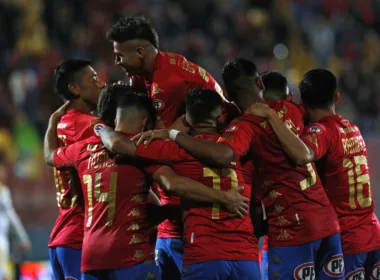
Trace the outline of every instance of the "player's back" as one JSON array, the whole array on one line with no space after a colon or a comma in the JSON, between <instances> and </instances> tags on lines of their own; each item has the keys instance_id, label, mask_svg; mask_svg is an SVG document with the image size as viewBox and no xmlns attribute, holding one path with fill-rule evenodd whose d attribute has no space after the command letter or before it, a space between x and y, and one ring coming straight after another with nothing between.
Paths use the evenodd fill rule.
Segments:
<instances>
[{"instance_id":1,"label":"player's back","mask_svg":"<svg viewBox=\"0 0 380 280\"><path fill-rule=\"evenodd\" d=\"M72 248L78 249L82 247L83 235L83 216L84 214L83 199L80 182L77 172L73 169L67 170L59 170L54 167L54 176L57 194L57 199L59 210L59 215L51 234L49 243L49 247L60 246L66 246ZM57 127L57 133L60 143L58 144L62 147L87 138L93 135L95 130L103 125L97 117L84 113L74 109L71 109L62 117Z\"/></svg>"},{"instance_id":2,"label":"player's back","mask_svg":"<svg viewBox=\"0 0 380 280\"><path fill-rule=\"evenodd\" d=\"M109 157L109 153L103 145L98 137L94 136L84 142L77 163L77 169L81 179L86 208L85 219L85 230L82 260L82 270L93 270L126 268L147 260L152 260L153 248L149 241L149 237L151 230L147 222L147 210L148 204L147 199L149 191L150 182L144 171L143 166L135 162L128 164L118 165Z\"/></svg>"},{"instance_id":3,"label":"player's back","mask_svg":"<svg viewBox=\"0 0 380 280\"><path fill-rule=\"evenodd\" d=\"M251 144L251 150L257 175L265 194L262 200L267 212L269 228L269 246L283 246L298 245L325 237L339 232L339 228L336 215L323 189L322 184L313 164L301 167L295 165L284 153L280 144L269 123L260 118L252 116L243 116L255 126L254 134ZM275 110L288 127L299 136L303 128L303 117L297 105L287 101L280 101L267 104Z\"/></svg>"},{"instance_id":4,"label":"player's back","mask_svg":"<svg viewBox=\"0 0 380 280\"><path fill-rule=\"evenodd\" d=\"M184 248L184 264L196 263L213 260L249 260L258 261L258 249L257 240L253 233L253 229L251 218L247 215L242 219L233 217L218 204L199 203L187 201L182 201L183 210L184 234L185 245ZM241 194L250 199L251 197L251 166L250 162L234 162L228 167L222 168L218 167L206 166L193 158L182 149L184 161L173 165L173 169L179 174L196 180L211 188L224 191L243 185L244 189ZM195 137L216 142L219 137L218 135L199 135Z\"/></svg>"},{"instance_id":5,"label":"player's back","mask_svg":"<svg viewBox=\"0 0 380 280\"><path fill-rule=\"evenodd\" d=\"M345 254L355 254L380 249L380 225L374 213L374 203L371 196L371 190L366 146L358 127L339 115L331 115L320 120L318 124L314 124L307 129L313 131L313 133L326 133L327 144L328 149L326 155L317 162L317 167L327 194L337 213L341 230L341 235L343 250ZM313 134L308 134L302 138L309 137L312 141Z\"/></svg>"}]
</instances>

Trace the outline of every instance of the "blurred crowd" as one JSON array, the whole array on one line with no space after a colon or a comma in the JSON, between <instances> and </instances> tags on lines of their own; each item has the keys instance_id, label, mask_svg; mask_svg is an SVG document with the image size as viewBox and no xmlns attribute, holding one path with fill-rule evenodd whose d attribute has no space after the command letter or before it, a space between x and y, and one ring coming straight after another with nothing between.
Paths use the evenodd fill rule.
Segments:
<instances>
[{"instance_id":1,"label":"blurred crowd","mask_svg":"<svg viewBox=\"0 0 380 280\"><path fill-rule=\"evenodd\" d=\"M297 84L305 71L313 67L327 67L334 71L339 78L343 99L338 110L350 119L358 123L365 135L380 132L380 120L378 114L380 103L380 66L378 52L380 48L380 3L374 0L81 0L0 0L0 108L0 150L5 152L12 167L13 178L36 178L39 185L52 183L50 175L45 177L42 158L42 140L51 112L63 102L52 90L52 74L56 65L64 58L90 58L100 77L109 83L125 79L123 72L115 67L111 43L106 40L105 34L110 25L122 15L143 14L150 18L160 35L160 49L182 54L211 72L220 82L220 70L226 60L236 56L243 56L254 60L262 71L275 69L287 75L293 93L297 99ZM41 196L38 201L43 202L45 198Z\"/></svg>"}]
</instances>

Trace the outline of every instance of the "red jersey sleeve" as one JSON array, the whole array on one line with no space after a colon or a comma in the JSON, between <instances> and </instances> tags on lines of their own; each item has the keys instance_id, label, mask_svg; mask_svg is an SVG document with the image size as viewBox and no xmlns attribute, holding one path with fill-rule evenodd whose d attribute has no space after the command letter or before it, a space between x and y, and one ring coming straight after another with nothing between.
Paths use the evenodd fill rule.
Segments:
<instances>
[{"instance_id":1,"label":"red jersey sleeve","mask_svg":"<svg viewBox=\"0 0 380 280\"><path fill-rule=\"evenodd\" d=\"M178 146L178 144L173 141L167 140L154 140L147 148L144 144L140 144L137 148L136 152L136 156L146 159L162 162L168 163L172 163L184 161L193 159L187 152Z\"/></svg>"},{"instance_id":2,"label":"red jersey sleeve","mask_svg":"<svg viewBox=\"0 0 380 280\"><path fill-rule=\"evenodd\" d=\"M251 145L251 140L254 134L255 125L251 122L249 118L254 116L247 116L240 117L237 121L232 122L228 128L227 128L223 134L216 142L226 144L233 149L235 157L240 157L245 155L249 152Z\"/></svg>"},{"instance_id":3,"label":"red jersey sleeve","mask_svg":"<svg viewBox=\"0 0 380 280\"><path fill-rule=\"evenodd\" d=\"M80 141L68 146L56 149L54 153L54 157L53 158L55 167L60 168L60 167L75 166L80 153L83 146L83 141Z\"/></svg>"},{"instance_id":4,"label":"red jersey sleeve","mask_svg":"<svg viewBox=\"0 0 380 280\"><path fill-rule=\"evenodd\" d=\"M315 160L317 160L323 157L328 151L332 139L330 135L324 126L320 124L314 124L305 128L305 129L301 136L301 140L306 144L313 150L314 154Z\"/></svg>"}]
</instances>

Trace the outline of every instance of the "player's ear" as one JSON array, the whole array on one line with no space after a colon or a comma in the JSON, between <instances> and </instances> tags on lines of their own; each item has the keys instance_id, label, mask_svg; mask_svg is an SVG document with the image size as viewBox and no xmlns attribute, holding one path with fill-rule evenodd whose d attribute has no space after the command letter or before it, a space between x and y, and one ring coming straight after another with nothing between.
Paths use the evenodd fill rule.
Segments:
<instances>
[{"instance_id":1,"label":"player's ear","mask_svg":"<svg viewBox=\"0 0 380 280\"><path fill-rule=\"evenodd\" d=\"M340 104L341 102L341 95L339 91L337 91L335 95L335 98L334 103L336 104Z\"/></svg>"},{"instance_id":2,"label":"player's ear","mask_svg":"<svg viewBox=\"0 0 380 280\"><path fill-rule=\"evenodd\" d=\"M73 94L79 97L80 89L78 85L74 84L69 84L68 86L68 90Z\"/></svg>"},{"instance_id":3,"label":"player's ear","mask_svg":"<svg viewBox=\"0 0 380 280\"><path fill-rule=\"evenodd\" d=\"M264 91L265 89L265 87L261 77L257 77L256 82L256 84L261 91Z\"/></svg>"},{"instance_id":4,"label":"player's ear","mask_svg":"<svg viewBox=\"0 0 380 280\"><path fill-rule=\"evenodd\" d=\"M137 57L140 59L144 59L145 55L145 51L144 47L141 46L136 48Z\"/></svg>"}]
</instances>

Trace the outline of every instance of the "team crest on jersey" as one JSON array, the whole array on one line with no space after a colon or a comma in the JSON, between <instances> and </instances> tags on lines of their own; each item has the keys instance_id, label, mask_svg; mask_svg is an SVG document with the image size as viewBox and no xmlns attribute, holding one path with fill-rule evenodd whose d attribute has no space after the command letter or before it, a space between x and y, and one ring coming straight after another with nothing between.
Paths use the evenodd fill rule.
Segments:
<instances>
[{"instance_id":1,"label":"team crest on jersey","mask_svg":"<svg viewBox=\"0 0 380 280\"><path fill-rule=\"evenodd\" d=\"M344 266L343 255L339 254L341 255L336 255L331 257L328 262L324 265L323 269L326 274L332 277L339 277L343 275L344 271Z\"/></svg>"},{"instance_id":2,"label":"team crest on jersey","mask_svg":"<svg viewBox=\"0 0 380 280\"><path fill-rule=\"evenodd\" d=\"M345 280L364 280L365 278L365 273L364 268L360 268L358 269L357 269L353 271L346 275Z\"/></svg>"},{"instance_id":3,"label":"team crest on jersey","mask_svg":"<svg viewBox=\"0 0 380 280\"><path fill-rule=\"evenodd\" d=\"M231 127L230 127L225 130L225 132L233 132L237 130L239 128L235 125Z\"/></svg>"},{"instance_id":4,"label":"team crest on jersey","mask_svg":"<svg viewBox=\"0 0 380 280\"><path fill-rule=\"evenodd\" d=\"M95 127L93 128L95 135L99 136L99 132L105 127L105 125L101 123L99 123L93 126Z\"/></svg>"},{"instance_id":5,"label":"team crest on jersey","mask_svg":"<svg viewBox=\"0 0 380 280\"><path fill-rule=\"evenodd\" d=\"M380 278L380 263L378 263L373 267L371 277L370 275L371 279L372 280L379 280Z\"/></svg>"},{"instance_id":6,"label":"team crest on jersey","mask_svg":"<svg viewBox=\"0 0 380 280\"><path fill-rule=\"evenodd\" d=\"M164 106L164 102L158 99L153 99L153 103L154 107L156 110L157 111L161 110L161 108L162 110Z\"/></svg>"},{"instance_id":7,"label":"team crest on jersey","mask_svg":"<svg viewBox=\"0 0 380 280\"><path fill-rule=\"evenodd\" d=\"M313 133L322 133L322 131L320 127L316 126L313 126L309 128L308 127L307 131Z\"/></svg>"},{"instance_id":8,"label":"team crest on jersey","mask_svg":"<svg viewBox=\"0 0 380 280\"><path fill-rule=\"evenodd\" d=\"M294 278L297 280L315 280L315 272L314 263L310 262L308 263L304 263L298 266L294 271Z\"/></svg>"}]
</instances>

